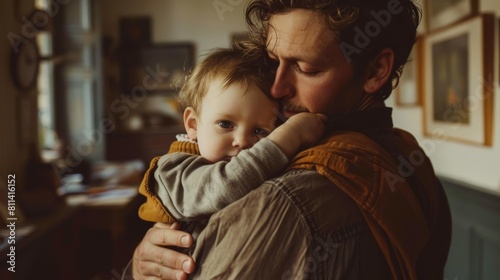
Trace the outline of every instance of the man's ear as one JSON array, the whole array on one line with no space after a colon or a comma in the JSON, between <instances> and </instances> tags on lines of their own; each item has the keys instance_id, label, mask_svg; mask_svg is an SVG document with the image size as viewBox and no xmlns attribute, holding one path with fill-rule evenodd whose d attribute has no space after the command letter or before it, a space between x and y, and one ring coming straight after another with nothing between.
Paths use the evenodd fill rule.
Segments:
<instances>
[{"instance_id":1,"label":"man's ear","mask_svg":"<svg viewBox=\"0 0 500 280\"><path fill-rule=\"evenodd\" d=\"M387 48L385 48L372 60L367 71L367 77L364 84L364 89L366 93L372 94L378 92L381 88L391 77L391 73L393 68L394 58L394 50Z\"/></svg>"},{"instance_id":2,"label":"man's ear","mask_svg":"<svg viewBox=\"0 0 500 280\"><path fill-rule=\"evenodd\" d=\"M189 107L184 110L183 118L185 129L190 140L197 140L197 117L194 108L190 107Z\"/></svg>"}]
</instances>

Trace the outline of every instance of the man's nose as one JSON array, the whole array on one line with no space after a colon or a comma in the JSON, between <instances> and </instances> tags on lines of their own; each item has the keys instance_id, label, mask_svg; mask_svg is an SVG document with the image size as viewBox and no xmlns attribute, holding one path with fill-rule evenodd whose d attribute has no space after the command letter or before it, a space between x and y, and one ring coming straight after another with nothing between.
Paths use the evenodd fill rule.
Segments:
<instances>
[{"instance_id":1,"label":"man's nose","mask_svg":"<svg viewBox=\"0 0 500 280\"><path fill-rule=\"evenodd\" d=\"M289 75L289 70L281 64L276 71L276 74L275 79L270 91L271 94L273 98L280 99L290 97L291 97L293 93L291 85L291 75Z\"/></svg>"}]
</instances>

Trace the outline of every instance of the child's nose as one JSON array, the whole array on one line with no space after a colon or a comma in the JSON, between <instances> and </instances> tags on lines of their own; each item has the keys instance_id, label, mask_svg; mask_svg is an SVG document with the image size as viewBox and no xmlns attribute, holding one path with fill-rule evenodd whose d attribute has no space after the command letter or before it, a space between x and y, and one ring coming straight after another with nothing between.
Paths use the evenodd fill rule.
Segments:
<instances>
[{"instance_id":1,"label":"child's nose","mask_svg":"<svg viewBox=\"0 0 500 280\"><path fill-rule=\"evenodd\" d=\"M238 133L235 137L232 144L233 144L233 146L238 148L241 150L250 148L254 144L251 138L252 138L252 136L246 133Z\"/></svg>"}]
</instances>

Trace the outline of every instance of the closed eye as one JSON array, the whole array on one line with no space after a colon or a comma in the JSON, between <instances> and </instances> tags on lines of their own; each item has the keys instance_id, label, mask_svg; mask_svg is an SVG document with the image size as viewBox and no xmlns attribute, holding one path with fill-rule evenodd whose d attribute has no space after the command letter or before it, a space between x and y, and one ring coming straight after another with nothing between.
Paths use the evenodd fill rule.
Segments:
<instances>
[{"instance_id":1,"label":"closed eye","mask_svg":"<svg viewBox=\"0 0 500 280\"><path fill-rule=\"evenodd\" d=\"M308 76L314 76L320 73L320 71L305 71L301 69L298 63L294 63L293 68L294 66L295 71L299 73L300 74Z\"/></svg>"}]
</instances>

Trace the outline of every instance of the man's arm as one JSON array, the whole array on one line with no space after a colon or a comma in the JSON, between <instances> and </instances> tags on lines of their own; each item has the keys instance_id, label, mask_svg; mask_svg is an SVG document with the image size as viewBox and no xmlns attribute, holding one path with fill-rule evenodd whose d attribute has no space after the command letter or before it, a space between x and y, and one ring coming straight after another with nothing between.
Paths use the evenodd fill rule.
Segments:
<instances>
[{"instance_id":1,"label":"man's arm","mask_svg":"<svg viewBox=\"0 0 500 280\"><path fill-rule=\"evenodd\" d=\"M307 249L311 239L310 234L304 221L291 201L277 186L266 183L246 196L213 215L208 224L196 241L196 246L193 256L197 264L194 279L289 279L295 277L302 280L306 269Z\"/></svg>"}]
</instances>

